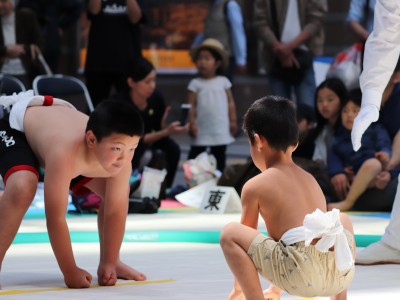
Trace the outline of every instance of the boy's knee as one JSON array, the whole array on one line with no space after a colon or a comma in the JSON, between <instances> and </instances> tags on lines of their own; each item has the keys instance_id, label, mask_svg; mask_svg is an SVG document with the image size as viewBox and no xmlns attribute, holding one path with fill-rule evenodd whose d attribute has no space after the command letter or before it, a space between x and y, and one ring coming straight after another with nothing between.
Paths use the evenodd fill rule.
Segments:
<instances>
[{"instance_id":1,"label":"boy's knee","mask_svg":"<svg viewBox=\"0 0 400 300\"><path fill-rule=\"evenodd\" d=\"M5 193L7 197L12 199L13 203L23 206L30 205L35 195L37 188L37 181L38 183L37 176L33 172L27 171L20 171L13 174L8 178L7 183L5 189Z\"/></svg>"},{"instance_id":2,"label":"boy's knee","mask_svg":"<svg viewBox=\"0 0 400 300\"><path fill-rule=\"evenodd\" d=\"M378 159L374 158L371 158L367 160L363 163L363 168L366 169L374 170L376 169L380 169L382 168L382 164L381 163Z\"/></svg>"},{"instance_id":3,"label":"boy's knee","mask_svg":"<svg viewBox=\"0 0 400 300\"><path fill-rule=\"evenodd\" d=\"M220 245L222 246L227 243L232 241L233 239L234 233L237 232L237 228L239 224L240 223L232 222L224 226L224 227L221 232L220 239Z\"/></svg>"},{"instance_id":4,"label":"boy's knee","mask_svg":"<svg viewBox=\"0 0 400 300\"><path fill-rule=\"evenodd\" d=\"M349 217L346 213L340 213L340 217L343 227L353 234L354 234L352 223Z\"/></svg>"}]
</instances>

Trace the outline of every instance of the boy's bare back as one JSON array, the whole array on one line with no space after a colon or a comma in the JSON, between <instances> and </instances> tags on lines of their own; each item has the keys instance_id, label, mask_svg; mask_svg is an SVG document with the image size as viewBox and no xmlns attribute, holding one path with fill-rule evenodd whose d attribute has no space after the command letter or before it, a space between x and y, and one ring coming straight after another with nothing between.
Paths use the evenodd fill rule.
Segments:
<instances>
[{"instance_id":1,"label":"boy's bare back","mask_svg":"<svg viewBox=\"0 0 400 300\"><path fill-rule=\"evenodd\" d=\"M299 167L293 161L288 161L275 164L247 182L244 187L242 193L242 202L254 202L253 207L257 206L261 215L265 222L269 236L277 240L289 229L302 226L305 215L313 212L318 208L322 211L326 211L326 204L324 195L313 176Z\"/></svg>"},{"instance_id":2,"label":"boy's bare back","mask_svg":"<svg viewBox=\"0 0 400 300\"><path fill-rule=\"evenodd\" d=\"M100 177L109 175L104 172L104 170L94 168L86 159L85 146L84 139L88 116L74 109L64 106L33 106L27 108L24 119L25 134L31 147L39 161L42 167L45 167L47 161L55 156L64 158L58 163L68 162L71 178L81 175L89 177Z\"/></svg>"}]
</instances>

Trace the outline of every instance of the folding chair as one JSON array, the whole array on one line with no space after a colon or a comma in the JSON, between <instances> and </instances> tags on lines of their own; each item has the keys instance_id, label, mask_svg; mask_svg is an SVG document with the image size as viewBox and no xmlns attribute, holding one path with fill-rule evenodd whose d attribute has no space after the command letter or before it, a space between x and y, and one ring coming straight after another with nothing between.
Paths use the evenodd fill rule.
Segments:
<instances>
[{"instance_id":1,"label":"folding chair","mask_svg":"<svg viewBox=\"0 0 400 300\"><path fill-rule=\"evenodd\" d=\"M40 75L35 78L33 82L33 87L35 94L46 95L50 95L62 99L71 103L80 111L87 114L93 111L94 107L90 96L86 86L82 81L75 77L59 74L54 75Z\"/></svg>"},{"instance_id":2,"label":"folding chair","mask_svg":"<svg viewBox=\"0 0 400 300\"><path fill-rule=\"evenodd\" d=\"M1 73L0 76L0 94L3 95L12 95L13 93L17 93L26 91L26 89L23 83L17 78L13 76L7 74Z\"/></svg>"}]
</instances>

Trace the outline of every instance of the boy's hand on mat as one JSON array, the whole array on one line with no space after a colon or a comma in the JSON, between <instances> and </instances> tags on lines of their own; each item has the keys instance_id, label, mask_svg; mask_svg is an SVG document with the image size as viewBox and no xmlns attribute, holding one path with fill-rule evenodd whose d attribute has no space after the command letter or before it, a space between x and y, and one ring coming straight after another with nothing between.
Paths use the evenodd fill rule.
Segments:
<instances>
[{"instance_id":1,"label":"boy's hand on mat","mask_svg":"<svg viewBox=\"0 0 400 300\"><path fill-rule=\"evenodd\" d=\"M64 280L66 284L69 288L89 288L91 284L92 277L91 274L84 270L79 268L76 268L72 271L64 274Z\"/></svg>"},{"instance_id":2,"label":"boy's hand on mat","mask_svg":"<svg viewBox=\"0 0 400 300\"><path fill-rule=\"evenodd\" d=\"M100 264L97 272L98 276L98 284L102 286L112 286L116 284L117 280L117 275L115 265L111 264Z\"/></svg>"}]
</instances>

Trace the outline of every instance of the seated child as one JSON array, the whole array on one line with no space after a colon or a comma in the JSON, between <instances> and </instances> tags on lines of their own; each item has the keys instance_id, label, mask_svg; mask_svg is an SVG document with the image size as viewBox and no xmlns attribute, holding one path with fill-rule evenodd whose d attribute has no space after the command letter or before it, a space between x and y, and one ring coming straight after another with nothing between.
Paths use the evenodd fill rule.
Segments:
<instances>
[{"instance_id":1,"label":"seated child","mask_svg":"<svg viewBox=\"0 0 400 300\"><path fill-rule=\"evenodd\" d=\"M325 198L314 177L292 162L292 153L298 144L298 129L295 110L291 101L276 96L268 96L254 102L244 116L243 128L248 137L252 159L261 172L246 183L242 191L242 212L241 223L231 223L225 226L221 235L221 246L228 264L235 277L234 288L227 299L280 299L281 290L303 297L330 296L334 299L346 299L347 289L353 278L355 270L354 266L355 246L352 225L348 217L337 210L326 212ZM265 222L269 237L257 231L259 213ZM258 273L271 282L270 288L263 293Z\"/></svg>"},{"instance_id":2,"label":"seated child","mask_svg":"<svg viewBox=\"0 0 400 300\"><path fill-rule=\"evenodd\" d=\"M361 95L353 92L345 102L341 112L342 126L338 129L331 147L331 151L328 162L328 172L331 177L331 181L338 198L343 201L328 204L328 209L337 208L343 211L351 209L359 197L369 188L375 187L379 189L384 189L390 180L390 175L388 171L383 171L388 163L391 155L391 140L385 128L380 123L373 123L365 132L362 139L362 146L356 153L353 149L351 138L351 132L354 120L360 110L361 102Z\"/></svg>"}]
</instances>

